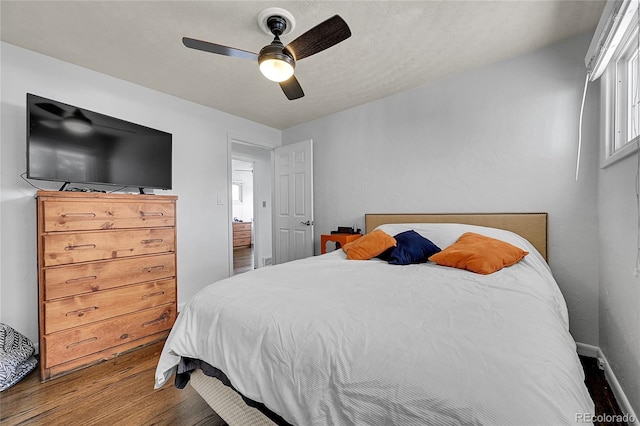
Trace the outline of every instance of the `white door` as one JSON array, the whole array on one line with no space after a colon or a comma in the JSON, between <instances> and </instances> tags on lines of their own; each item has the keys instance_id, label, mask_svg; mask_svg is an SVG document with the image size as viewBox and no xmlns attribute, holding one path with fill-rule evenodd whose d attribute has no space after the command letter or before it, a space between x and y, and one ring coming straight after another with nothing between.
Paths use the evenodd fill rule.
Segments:
<instances>
[{"instance_id":1,"label":"white door","mask_svg":"<svg viewBox=\"0 0 640 426\"><path fill-rule=\"evenodd\" d=\"M312 256L314 251L313 202L313 173L312 140L307 140L275 149L274 173L275 177L274 187L275 191L274 201L275 213L274 221L275 225L274 242L275 260L277 264Z\"/></svg>"}]
</instances>

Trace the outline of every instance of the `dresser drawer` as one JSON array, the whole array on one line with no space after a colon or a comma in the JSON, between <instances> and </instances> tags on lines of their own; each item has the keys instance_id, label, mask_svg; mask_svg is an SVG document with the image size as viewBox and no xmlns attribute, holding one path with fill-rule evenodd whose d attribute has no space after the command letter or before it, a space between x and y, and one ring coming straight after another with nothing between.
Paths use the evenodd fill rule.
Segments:
<instances>
[{"instance_id":1,"label":"dresser drawer","mask_svg":"<svg viewBox=\"0 0 640 426\"><path fill-rule=\"evenodd\" d=\"M250 246L251 244L251 239L249 238L245 238L243 239L234 239L233 242L233 247L239 247Z\"/></svg>"},{"instance_id":2,"label":"dresser drawer","mask_svg":"<svg viewBox=\"0 0 640 426\"><path fill-rule=\"evenodd\" d=\"M55 233L42 235L44 267L59 265L98 260L115 259L139 255L171 252L175 252L175 231L171 228L153 228L149 229L116 230L97 232Z\"/></svg>"},{"instance_id":3,"label":"dresser drawer","mask_svg":"<svg viewBox=\"0 0 640 426\"><path fill-rule=\"evenodd\" d=\"M44 272L44 299L48 300L94 292L127 285L168 278L176 276L175 255L171 253L116 260L101 261L76 265L69 265L46 268Z\"/></svg>"},{"instance_id":4,"label":"dresser drawer","mask_svg":"<svg viewBox=\"0 0 640 426\"><path fill-rule=\"evenodd\" d=\"M244 231L251 231L251 222L243 223L245 222L234 222L233 225L233 230L235 234L235 232Z\"/></svg>"},{"instance_id":5,"label":"dresser drawer","mask_svg":"<svg viewBox=\"0 0 640 426\"><path fill-rule=\"evenodd\" d=\"M145 283L131 286L52 301L45 302L44 306L45 318L45 333L47 334L103 320L157 306L176 302L176 287L174 278L162 281Z\"/></svg>"},{"instance_id":6,"label":"dresser drawer","mask_svg":"<svg viewBox=\"0 0 640 426\"><path fill-rule=\"evenodd\" d=\"M43 367L47 368L94 353L139 339L149 335L170 329L176 318L175 304L172 304L122 316L72 329L44 336L44 340L46 347L46 359Z\"/></svg>"},{"instance_id":7,"label":"dresser drawer","mask_svg":"<svg viewBox=\"0 0 640 426\"><path fill-rule=\"evenodd\" d=\"M140 202L123 202L115 200L88 201L78 200L48 200L43 202L43 232L96 230L132 228L143 227L169 227L175 225L175 211L174 204L170 202L140 200Z\"/></svg>"},{"instance_id":8,"label":"dresser drawer","mask_svg":"<svg viewBox=\"0 0 640 426\"><path fill-rule=\"evenodd\" d=\"M239 231L233 233L233 237L234 239L251 238L251 231Z\"/></svg>"}]
</instances>

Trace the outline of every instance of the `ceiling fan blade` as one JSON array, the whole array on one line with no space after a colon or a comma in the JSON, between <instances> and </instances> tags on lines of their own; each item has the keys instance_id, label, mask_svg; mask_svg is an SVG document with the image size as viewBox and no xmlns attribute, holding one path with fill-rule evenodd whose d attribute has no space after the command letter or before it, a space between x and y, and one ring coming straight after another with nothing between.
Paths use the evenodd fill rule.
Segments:
<instances>
[{"instance_id":1,"label":"ceiling fan blade","mask_svg":"<svg viewBox=\"0 0 640 426\"><path fill-rule=\"evenodd\" d=\"M286 46L286 49L291 52L296 60L302 59L320 52L345 40L351 36L351 32L347 24L339 15L335 15L304 33Z\"/></svg>"},{"instance_id":2,"label":"ceiling fan blade","mask_svg":"<svg viewBox=\"0 0 640 426\"><path fill-rule=\"evenodd\" d=\"M287 80L279 83L280 86L285 94L289 100L294 100L303 97L304 93L301 86L294 75Z\"/></svg>"},{"instance_id":3,"label":"ceiling fan blade","mask_svg":"<svg viewBox=\"0 0 640 426\"><path fill-rule=\"evenodd\" d=\"M66 111L60 107L52 103L37 103L36 106L37 106L43 110L60 117L63 117Z\"/></svg>"},{"instance_id":4,"label":"ceiling fan blade","mask_svg":"<svg viewBox=\"0 0 640 426\"><path fill-rule=\"evenodd\" d=\"M184 45L189 48L222 55L258 61L258 54L242 50L195 39L184 37L182 39Z\"/></svg>"}]
</instances>

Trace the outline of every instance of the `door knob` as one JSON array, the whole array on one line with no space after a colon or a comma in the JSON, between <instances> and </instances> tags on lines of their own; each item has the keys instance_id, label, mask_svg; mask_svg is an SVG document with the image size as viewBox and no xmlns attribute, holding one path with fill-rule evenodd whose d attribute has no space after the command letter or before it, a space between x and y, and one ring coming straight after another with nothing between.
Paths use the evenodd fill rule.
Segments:
<instances>
[{"instance_id":1,"label":"door knob","mask_svg":"<svg viewBox=\"0 0 640 426\"><path fill-rule=\"evenodd\" d=\"M310 226L314 223L312 221L308 220L305 222L299 222L303 225Z\"/></svg>"}]
</instances>

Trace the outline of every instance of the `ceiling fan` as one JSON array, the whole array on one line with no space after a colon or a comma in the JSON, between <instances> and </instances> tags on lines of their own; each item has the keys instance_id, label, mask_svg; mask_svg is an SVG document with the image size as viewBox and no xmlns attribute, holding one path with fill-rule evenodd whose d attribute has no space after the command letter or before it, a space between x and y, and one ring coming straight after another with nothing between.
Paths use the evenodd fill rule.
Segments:
<instances>
[{"instance_id":1,"label":"ceiling fan","mask_svg":"<svg viewBox=\"0 0 640 426\"><path fill-rule=\"evenodd\" d=\"M60 118L59 120L39 120L39 122L48 127L53 128L57 128L61 126L68 130L77 134L85 134L91 132L95 126L107 129L114 130L121 132L136 133L131 130L96 124L84 114L81 110L77 108L71 113L53 103L37 103L36 106L43 110Z\"/></svg>"},{"instance_id":2,"label":"ceiling fan","mask_svg":"<svg viewBox=\"0 0 640 426\"><path fill-rule=\"evenodd\" d=\"M335 45L345 40L351 36L351 32L345 21L338 15L333 16L307 31L285 46L280 40L280 36L292 30L295 23L291 14L285 10L278 8L270 8L261 13L258 20L263 29L273 34L274 38L270 44L262 48L258 54L243 50L186 37L182 38L183 44L189 48L222 55L258 61L260 70L265 77L278 83L289 100L293 100L303 97L304 93L300 84L294 74L295 65L296 61L311 56Z\"/></svg>"}]
</instances>

